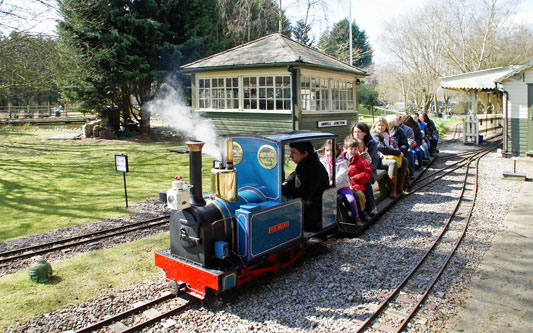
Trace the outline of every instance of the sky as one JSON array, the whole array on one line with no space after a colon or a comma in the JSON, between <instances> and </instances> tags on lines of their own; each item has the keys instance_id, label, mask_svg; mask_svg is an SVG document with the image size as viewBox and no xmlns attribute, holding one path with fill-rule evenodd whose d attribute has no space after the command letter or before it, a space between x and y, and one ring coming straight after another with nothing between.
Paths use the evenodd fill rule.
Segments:
<instances>
[{"instance_id":1,"label":"sky","mask_svg":"<svg viewBox=\"0 0 533 333\"><path fill-rule=\"evenodd\" d=\"M365 30L374 51L373 60L377 65L391 61L386 46L382 41L382 35L386 22L414 11L435 0L327 0L327 11L321 8L312 13L312 28L311 32L317 42L321 33L332 26L336 22L349 17L349 9L351 1L352 17L361 29ZM36 32L53 34L55 30L55 24L56 16L54 11L38 4L32 1L31 9L39 11L39 15L24 21L23 27L32 32ZM304 18L304 11L302 5L307 2L304 0L282 0L282 6L293 25L298 20ZM515 19L533 23L533 0L522 0L519 9L520 14ZM3 0L0 4L4 10L7 6L19 6L20 11L28 7L28 2L24 0ZM43 0L48 3L54 0Z\"/></svg>"},{"instance_id":2,"label":"sky","mask_svg":"<svg viewBox=\"0 0 533 333\"><path fill-rule=\"evenodd\" d=\"M312 32L315 34L315 40L318 41L320 33L331 27L337 22L345 18L349 18L350 1L351 1L352 19L356 22L360 29L364 30L374 51L373 59L375 63L386 61L388 57L386 55L386 47L380 42L380 38L385 22L394 18L407 12L423 6L428 0L360 0L328 0L328 16L327 21L319 20L313 22ZM288 8L287 13L291 21L295 22L302 16L297 8Z\"/></svg>"},{"instance_id":3,"label":"sky","mask_svg":"<svg viewBox=\"0 0 533 333\"><path fill-rule=\"evenodd\" d=\"M385 63L390 61L385 43L382 42L382 36L386 22L415 11L429 3L436 0L327 0L328 6L328 18L326 22L317 20L313 25L312 30L317 42L319 34L335 23L349 16L350 1L351 1L352 17L360 28L366 32L373 50L374 50L373 59L375 64ZM533 0L522 0L518 10L522 13L515 18L525 22L533 23ZM293 23L304 16L302 9L294 5L299 0L283 0L282 3L287 3L287 15Z\"/></svg>"}]
</instances>

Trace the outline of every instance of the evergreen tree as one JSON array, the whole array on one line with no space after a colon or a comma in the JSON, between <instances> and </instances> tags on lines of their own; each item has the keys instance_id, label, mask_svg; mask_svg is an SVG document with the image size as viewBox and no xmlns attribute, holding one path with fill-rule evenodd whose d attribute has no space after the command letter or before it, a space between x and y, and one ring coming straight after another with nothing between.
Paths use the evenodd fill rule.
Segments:
<instances>
[{"instance_id":1,"label":"evergreen tree","mask_svg":"<svg viewBox=\"0 0 533 333\"><path fill-rule=\"evenodd\" d=\"M328 54L344 62L349 63L349 24L348 19L343 19L334 25L331 31L327 31L322 34L319 41L319 49ZM372 50L366 34L364 30L360 30L357 24L353 21L352 28L352 53L353 65L362 68L368 67L372 62Z\"/></svg>"},{"instance_id":2,"label":"evergreen tree","mask_svg":"<svg viewBox=\"0 0 533 333\"><path fill-rule=\"evenodd\" d=\"M311 29L311 25L309 24L306 25L304 21L302 20L298 20L292 30L293 34L293 39L307 46L311 47L314 43L314 39L309 38L309 32Z\"/></svg>"},{"instance_id":3,"label":"evergreen tree","mask_svg":"<svg viewBox=\"0 0 533 333\"><path fill-rule=\"evenodd\" d=\"M176 71L181 65L206 56L220 49L220 42L216 41L218 18L215 0L91 0L81 2L77 0L59 0L60 13L63 19L58 26L63 73L59 83L66 98L82 102L85 109L103 110L107 105L118 106L125 122L131 114L140 121L142 129L149 130L150 118L144 107L168 74ZM131 94L136 100L141 112L132 112Z\"/></svg>"}]
</instances>

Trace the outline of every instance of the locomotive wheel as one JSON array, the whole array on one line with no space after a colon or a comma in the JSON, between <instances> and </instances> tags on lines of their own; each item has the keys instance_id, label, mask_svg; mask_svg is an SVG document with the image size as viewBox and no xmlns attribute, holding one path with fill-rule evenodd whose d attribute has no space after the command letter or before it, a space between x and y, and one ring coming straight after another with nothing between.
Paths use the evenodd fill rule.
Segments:
<instances>
[{"instance_id":1,"label":"locomotive wheel","mask_svg":"<svg viewBox=\"0 0 533 333\"><path fill-rule=\"evenodd\" d=\"M224 300L221 295L218 294L212 290L208 288L206 288L206 294L205 299L201 302L205 305L207 305L213 308L213 309L217 309L221 308L224 304Z\"/></svg>"}]
</instances>

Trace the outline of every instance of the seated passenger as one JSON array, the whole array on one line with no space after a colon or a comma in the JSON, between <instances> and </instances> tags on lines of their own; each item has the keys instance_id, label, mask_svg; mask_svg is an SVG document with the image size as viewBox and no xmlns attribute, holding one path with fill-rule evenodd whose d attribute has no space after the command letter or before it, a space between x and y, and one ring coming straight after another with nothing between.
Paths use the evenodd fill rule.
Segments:
<instances>
[{"instance_id":1,"label":"seated passenger","mask_svg":"<svg viewBox=\"0 0 533 333\"><path fill-rule=\"evenodd\" d=\"M406 138L407 142L407 154L404 153L404 156L407 156L409 163L409 176L411 180L414 179L415 164L416 154L413 148L414 148L415 138L413 130L409 127L403 123L403 118L397 114L393 116L395 120L395 125L402 131Z\"/></svg>"},{"instance_id":2,"label":"seated passenger","mask_svg":"<svg viewBox=\"0 0 533 333\"><path fill-rule=\"evenodd\" d=\"M407 115L403 117L403 123L410 128L413 132L414 137L414 141L411 149L415 152L416 156L415 167L415 171L421 168L423 164L424 153L421 147L421 143L423 139L422 133L418 124L411 116Z\"/></svg>"},{"instance_id":3,"label":"seated passenger","mask_svg":"<svg viewBox=\"0 0 533 333\"><path fill-rule=\"evenodd\" d=\"M359 144L358 147L358 153L370 166L372 162L372 159L369 153L368 154L368 149L362 140L357 140ZM350 137L346 137L350 139L352 138ZM345 146L346 144L346 138L345 140Z\"/></svg>"},{"instance_id":4,"label":"seated passenger","mask_svg":"<svg viewBox=\"0 0 533 333\"><path fill-rule=\"evenodd\" d=\"M327 171L319 160L318 156L314 150L313 145L309 142L298 142L289 144L290 150L290 157L293 162L297 164L296 168L282 184L282 195L294 198L302 198L304 205L304 225L305 229L315 229L320 228L321 218L322 196L323 191L329 188L329 179Z\"/></svg>"},{"instance_id":5,"label":"seated passenger","mask_svg":"<svg viewBox=\"0 0 533 333\"><path fill-rule=\"evenodd\" d=\"M391 145L395 148L400 150L403 154L402 163L406 163L409 172L402 174L398 174L397 185L397 190L400 192L404 189L405 181L408 173L411 173L411 161L409 157L409 145L408 140L402 129L398 126L401 124L401 117L394 115L387 115L385 118L388 123L390 132L390 137Z\"/></svg>"},{"instance_id":6,"label":"seated passenger","mask_svg":"<svg viewBox=\"0 0 533 333\"><path fill-rule=\"evenodd\" d=\"M415 121L418 125L421 131L422 136L423 138L420 144L420 146L422 150L424 155L424 159L428 160L430 157L429 149L430 147L430 143L428 139L426 128L426 124L420 120L419 114L417 112L413 112L411 116Z\"/></svg>"},{"instance_id":7,"label":"seated passenger","mask_svg":"<svg viewBox=\"0 0 533 333\"><path fill-rule=\"evenodd\" d=\"M429 151L431 156L432 156L439 151L437 151L438 137L438 131L433 120L430 119L426 112L420 114L420 120L425 123L430 143L430 149Z\"/></svg>"},{"instance_id":8,"label":"seated passenger","mask_svg":"<svg viewBox=\"0 0 533 333\"><path fill-rule=\"evenodd\" d=\"M365 210L366 200L364 190L365 192L365 185L371 178L373 174L370 165L360 154L359 149L360 141L351 138L344 142L349 155L352 155L348 169L348 176L350 183L350 187L359 204L360 214L361 219L366 222L371 218Z\"/></svg>"},{"instance_id":9,"label":"seated passenger","mask_svg":"<svg viewBox=\"0 0 533 333\"><path fill-rule=\"evenodd\" d=\"M377 142L378 150L382 157L386 157L388 155L397 156L402 162L400 167L398 167L399 163L394 159L382 159L383 168L388 172L390 182L389 197L393 198L396 197L397 191L401 192L404 188L398 188L397 184L403 185L408 170L407 165L408 164L407 160L403 158L403 153L398 149L394 148L390 140L389 126L385 118L381 117L376 119L371 130L372 138Z\"/></svg>"},{"instance_id":10,"label":"seated passenger","mask_svg":"<svg viewBox=\"0 0 533 333\"><path fill-rule=\"evenodd\" d=\"M338 191L346 200L350 206L350 210L352 214L353 222L359 225L362 224L358 213L357 202L350 187L350 182L348 178L348 169L349 161L342 155L341 146L337 144L335 155L336 159L335 176L336 174L335 181L336 187ZM332 157L333 153L331 148L332 144L332 140L327 140L323 147L324 155L320 158L320 162L324 165L328 174L330 180L332 180Z\"/></svg>"},{"instance_id":11,"label":"seated passenger","mask_svg":"<svg viewBox=\"0 0 533 333\"><path fill-rule=\"evenodd\" d=\"M377 212L372 186L376 180L375 178L380 159L376 141L373 140L370 133L370 128L365 123L361 122L356 122L352 127L350 134L352 138L356 139L360 142L364 143L371 158L370 166L373 173L371 178L365 185L365 191L364 191L366 202L365 211L371 216L375 216Z\"/></svg>"}]
</instances>

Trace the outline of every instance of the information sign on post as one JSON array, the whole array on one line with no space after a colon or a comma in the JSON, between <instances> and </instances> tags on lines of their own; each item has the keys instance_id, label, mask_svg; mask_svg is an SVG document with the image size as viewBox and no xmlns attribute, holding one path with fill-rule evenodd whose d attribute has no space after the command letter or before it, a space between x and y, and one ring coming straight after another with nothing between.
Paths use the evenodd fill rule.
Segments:
<instances>
[{"instance_id":1,"label":"information sign on post","mask_svg":"<svg viewBox=\"0 0 533 333\"><path fill-rule=\"evenodd\" d=\"M115 155L115 163L116 171L124 173L123 174L124 188L125 198L126 208L128 208L127 192L126 185L126 178L125 176L128 171L129 173L128 160L127 155L122 154L120 155Z\"/></svg>"}]
</instances>

